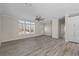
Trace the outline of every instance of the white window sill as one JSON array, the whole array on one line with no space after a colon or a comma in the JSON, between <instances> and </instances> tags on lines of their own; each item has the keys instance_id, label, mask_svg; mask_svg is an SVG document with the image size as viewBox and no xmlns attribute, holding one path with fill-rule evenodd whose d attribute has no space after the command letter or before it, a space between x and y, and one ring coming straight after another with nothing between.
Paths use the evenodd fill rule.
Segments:
<instances>
[{"instance_id":1,"label":"white window sill","mask_svg":"<svg viewBox=\"0 0 79 59\"><path fill-rule=\"evenodd\" d=\"M32 35L36 33L28 33L30 32L26 33L19 33L19 35L31 35L32 34Z\"/></svg>"}]
</instances>

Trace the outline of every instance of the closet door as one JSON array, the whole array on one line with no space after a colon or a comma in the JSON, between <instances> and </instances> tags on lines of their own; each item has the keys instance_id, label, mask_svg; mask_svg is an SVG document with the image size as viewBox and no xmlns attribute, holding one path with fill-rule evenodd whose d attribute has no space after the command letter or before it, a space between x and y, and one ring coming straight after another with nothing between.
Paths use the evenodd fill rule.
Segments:
<instances>
[{"instance_id":1,"label":"closet door","mask_svg":"<svg viewBox=\"0 0 79 59\"><path fill-rule=\"evenodd\" d=\"M57 19L53 19L52 22L52 38L54 38L58 39L59 37L59 20Z\"/></svg>"},{"instance_id":2,"label":"closet door","mask_svg":"<svg viewBox=\"0 0 79 59\"><path fill-rule=\"evenodd\" d=\"M75 29L74 31L75 33L75 39L73 39L77 42L79 42L79 17L75 17L74 21L75 19L75 27L74 25Z\"/></svg>"},{"instance_id":3,"label":"closet door","mask_svg":"<svg viewBox=\"0 0 79 59\"><path fill-rule=\"evenodd\" d=\"M69 24L68 30L69 34L68 32L69 37L69 41L78 42L79 42L79 16L76 16L74 17L69 18L68 22L69 20L68 26Z\"/></svg>"},{"instance_id":4,"label":"closet door","mask_svg":"<svg viewBox=\"0 0 79 59\"><path fill-rule=\"evenodd\" d=\"M68 32L67 37L69 41L74 41L75 37L75 25L74 18L68 18L68 23L67 32L67 34Z\"/></svg>"}]
</instances>

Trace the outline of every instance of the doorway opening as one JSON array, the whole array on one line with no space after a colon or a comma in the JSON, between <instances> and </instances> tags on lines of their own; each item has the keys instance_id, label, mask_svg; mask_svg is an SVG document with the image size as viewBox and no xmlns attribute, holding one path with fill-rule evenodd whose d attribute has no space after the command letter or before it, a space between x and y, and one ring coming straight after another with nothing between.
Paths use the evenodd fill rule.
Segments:
<instances>
[{"instance_id":1,"label":"doorway opening","mask_svg":"<svg viewBox=\"0 0 79 59\"><path fill-rule=\"evenodd\" d=\"M65 34L65 29L64 31L65 27L65 16L59 19L59 38L65 39L64 38Z\"/></svg>"}]
</instances>

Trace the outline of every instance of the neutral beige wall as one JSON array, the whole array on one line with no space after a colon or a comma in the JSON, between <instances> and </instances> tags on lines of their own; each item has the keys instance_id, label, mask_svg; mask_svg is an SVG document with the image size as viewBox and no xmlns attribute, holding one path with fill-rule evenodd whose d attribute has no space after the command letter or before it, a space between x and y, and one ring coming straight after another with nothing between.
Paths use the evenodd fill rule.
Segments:
<instances>
[{"instance_id":1,"label":"neutral beige wall","mask_svg":"<svg viewBox=\"0 0 79 59\"><path fill-rule=\"evenodd\" d=\"M18 19L13 16L11 16L3 15L3 20L2 18L3 22L2 20L3 24L3 29L2 27L3 33L3 37L2 41L6 41L15 39L16 38L18 33L17 32L17 21Z\"/></svg>"}]
</instances>

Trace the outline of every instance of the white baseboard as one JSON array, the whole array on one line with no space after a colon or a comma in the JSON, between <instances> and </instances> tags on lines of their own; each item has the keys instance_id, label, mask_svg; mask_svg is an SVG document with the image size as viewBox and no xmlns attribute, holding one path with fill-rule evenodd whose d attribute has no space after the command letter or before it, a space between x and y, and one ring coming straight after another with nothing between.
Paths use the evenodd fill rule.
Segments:
<instances>
[{"instance_id":1,"label":"white baseboard","mask_svg":"<svg viewBox=\"0 0 79 59\"><path fill-rule=\"evenodd\" d=\"M13 38L6 40L5 39L2 41L0 42L6 42L16 40L27 38L29 38L39 36L43 34L36 34L34 35L27 35L29 36L26 35L20 36Z\"/></svg>"},{"instance_id":2,"label":"white baseboard","mask_svg":"<svg viewBox=\"0 0 79 59\"><path fill-rule=\"evenodd\" d=\"M66 42L68 42L70 41L65 39Z\"/></svg>"}]
</instances>

